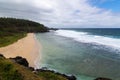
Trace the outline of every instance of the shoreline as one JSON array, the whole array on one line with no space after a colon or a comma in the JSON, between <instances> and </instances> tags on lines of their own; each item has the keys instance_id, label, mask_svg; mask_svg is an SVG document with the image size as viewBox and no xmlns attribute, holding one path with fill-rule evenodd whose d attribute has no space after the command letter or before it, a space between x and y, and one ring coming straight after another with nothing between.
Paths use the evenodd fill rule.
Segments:
<instances>
[{"instance_id":1,"label":"shoreline","mask_svg":"<svg viewBox=\"0 0 120 80\"><path fill-rule=\"evenodd\" d=\"M28 33L26 37L23 38L12 44L5 47L1 47L0 49L0 53L2 54L7 58L12 58L18 56L19 56L23 57L27 59L29 63L29 66L34 67L37 65L35 63L39 54L39 47L41 46L39 46L37 41L35 37L35 34L33 33Z\"/></svg>"}]
</instances>

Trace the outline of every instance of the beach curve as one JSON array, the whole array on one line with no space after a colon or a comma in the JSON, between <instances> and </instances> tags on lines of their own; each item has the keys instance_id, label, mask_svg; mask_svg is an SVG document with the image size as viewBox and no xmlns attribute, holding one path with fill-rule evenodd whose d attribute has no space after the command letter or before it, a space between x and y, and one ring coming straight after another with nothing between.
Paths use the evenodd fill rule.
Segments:
<instances>
[{"instance_id":1,"label":"beach curve","mask_svg":"<svg viewBox=\"0 0 120 80\"><path fill-rule=\"evenodd\" d=\"M7 58L19 56L26 58L28 60L29 64L31 67L35 67L35 65L36 67L35 62L39 54L39 47L38 43L35 38L35 34L33 33L28 33L26 37L23 38L12 44L5 47L0 48L0 53L2 54Z\"/></svg>"}]
</instances>

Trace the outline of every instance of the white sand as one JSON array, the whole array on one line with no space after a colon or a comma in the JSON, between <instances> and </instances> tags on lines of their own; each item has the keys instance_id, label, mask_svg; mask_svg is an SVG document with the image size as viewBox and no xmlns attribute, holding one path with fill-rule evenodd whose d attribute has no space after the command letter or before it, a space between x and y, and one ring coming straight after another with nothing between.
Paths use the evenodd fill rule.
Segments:
<instances>
[{"instance_id":1,"label":"white sand","mask_svg":"<svg viewBox=\"0 0 120 80\"><path fill-rule=\"evenodd\" d=\"M0 48L0 53L2 54L7 58L19 56L21 56L27 59L29 63L30 66L35 67L35 61L39 53L39 48L34 36L34 33L29 33L28 32L27 37L23 38L12 44L8 46Z\"/></svg>"}]
</instances>

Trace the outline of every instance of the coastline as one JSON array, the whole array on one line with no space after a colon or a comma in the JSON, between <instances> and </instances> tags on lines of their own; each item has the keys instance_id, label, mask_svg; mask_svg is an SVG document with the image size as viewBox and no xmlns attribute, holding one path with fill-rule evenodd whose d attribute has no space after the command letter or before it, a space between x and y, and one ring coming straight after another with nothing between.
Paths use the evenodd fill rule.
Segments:
<instances>
[{"instance_id":1,"label":"coastline","mask_svg":"<svg viewBox=\"0 0 120 80\"><path fill-rule=\"evenodd\" d=\"M29 66L33 67L37 66L35 64L35 62L39 54L39 46L35 37L35 34L33 33L28 33L26 37L23 38L12 44L5 47L1 47L0 49L0 53L2 54L7 58L19 56L23 57L27 59L29 63Z\"/></svg>"}]
</instances>

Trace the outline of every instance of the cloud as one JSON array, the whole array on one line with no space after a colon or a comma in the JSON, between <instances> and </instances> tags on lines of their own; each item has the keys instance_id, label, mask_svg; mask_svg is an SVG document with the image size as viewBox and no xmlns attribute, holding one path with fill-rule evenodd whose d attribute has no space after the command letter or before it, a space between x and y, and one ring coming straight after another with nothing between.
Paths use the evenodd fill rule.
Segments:
<instances>
[{"instance_id":1,"label":"cloud","mask_svg":"<svg viewBox=\"0 0 120 80\"><path fill-rule=\"evenodd\" d=\"M53 27L120 27L120 15L119 13L115 13L110 10L105 10L101 8L99 8L93 5L92 6L88 0L41 0L43 1L37 0L4 0L0 0L0 16L7 16L11 17L24 18L34 20L42 23L48 26ZM102 0L103 3L106 0Z\"/></svg>"}]
</instances>

